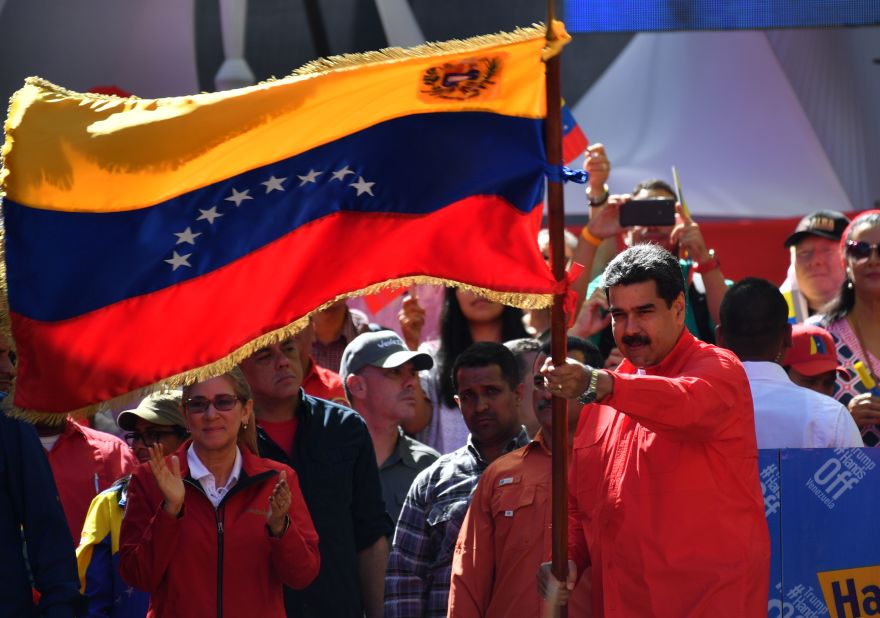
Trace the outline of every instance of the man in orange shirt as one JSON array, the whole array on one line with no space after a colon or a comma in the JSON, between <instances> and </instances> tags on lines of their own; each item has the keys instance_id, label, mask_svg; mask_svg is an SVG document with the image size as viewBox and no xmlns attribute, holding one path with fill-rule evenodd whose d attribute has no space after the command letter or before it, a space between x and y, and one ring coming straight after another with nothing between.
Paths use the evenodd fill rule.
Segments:
<instances>
[{"instance_id":1,"label":"man in orange shirt","mask_svg":"<svg viewBox=\"0 0 880 618\"><path fill-rule=\"evenodd\" d=\"M503 618L509 616L541 616L542 601L532 582L535 567L551 557L551 480L552 416L550 392L545 387L544 378L529 366L526 376L533 384L530 402L541 429L527 446L501 457L491 464L480 479L457 540L453 559L448 615L453 618ZM583 577L575 589L569 602L571 616L590 617L590 581ZM580 408L569 406L569 437L573 437ZM547 356L540 349L534 361L535 368L539 370Z\"/></svg>"},{"instance_id":2,"label":"man in orange shirt","mask_svg":"<svg viewBox=\"0 0 880 618\"><path fill-rule=\"evenodd\" d=\"M593 616L660 617L702 616L741 618L767 616L770 547L758 474L754 415L747 375L734 353L695 339L685 328L684 284L676 257L654 244L634 246L617 256L605 270L605 289L613 321L614 338L625 359L616 371L596 369L571 361L557 368L547 361L543 370L550 389L569 399L576 397L585 405L576 434L569 480L569 579L558 592L557 601L564 602L579 573L592 565ZM539 586L545 594L551 589L549 569L545 564L539 572Z\"/></svg>"}]
</instances>

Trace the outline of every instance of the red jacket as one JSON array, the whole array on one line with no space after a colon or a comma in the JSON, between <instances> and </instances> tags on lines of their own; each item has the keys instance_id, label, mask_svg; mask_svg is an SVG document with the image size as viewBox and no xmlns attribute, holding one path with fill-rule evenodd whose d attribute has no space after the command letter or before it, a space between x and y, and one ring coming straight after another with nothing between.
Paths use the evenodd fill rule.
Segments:
<instances>
[{"instance_id":1,"label":"red jacket","mask_svg":"<svg viewBox=\"0 0 880 618\"><path fill-rule=\"evenodd\" d=\"M187 442L177 451L186 492L182 515L175 519L162 509L163 497L148 465L144 464L136 469L129 485L127 506L120 534L120 569L123 579L131 585L152 594L149 616L285 616L281 584L300 589L311 583L319 571L318 539L300 489L296 473L285 465L258 457L243 448L241 477L216 510L203 492L199 483L190 478L186 456ZM291 492L290 527L279 539L269 537L266 521L269 499L281 470L285 471Z\"/></svg>"},{"instance_id":2,"label":"red jacket","mask_svg":"<svg viewBox=\"0 0 880 618\"><path fill-rule=\"evenodd\" d=\"M757 467L757 451L751 395L745 370L732 352L698 341L685 329L673 350L657 365L646 368L647 375L636 375L637 369L627 360L614 373L614 390L610 397L581 411L569 475L569 556L578 566L578 573L592 563L593 611L595 617L669 617L756 618L767 615L770 556L769 537Z\"/></svg>"}]
</instances>

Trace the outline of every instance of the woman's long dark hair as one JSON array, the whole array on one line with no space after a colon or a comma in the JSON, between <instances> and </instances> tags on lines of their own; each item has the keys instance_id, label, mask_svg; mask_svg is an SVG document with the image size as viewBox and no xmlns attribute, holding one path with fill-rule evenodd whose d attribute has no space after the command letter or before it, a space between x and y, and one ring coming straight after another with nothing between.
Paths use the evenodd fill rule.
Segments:
<instances>
[{"instance_id":1,"label":"woman's long dark hair","mask_svg":"<svg viewBox=\"0 0 880 618\"><path fill-rule=\"evenodd\" d=\"M453 364L458 355L473 343L468 321L461 309L456 296L456 288L446 288L441 320L440 343L437 356L440 400L449 407L455 407L452 373ZM523 310L514 307L504 306L501 316L502 333L501 342L529 336L523 324Z\"/></svg>"},{"instance_id":2,"label":"woman's long dark hair","mask_svg":"<svg viewBox=\"0 0 880 618\"><path fill-rule=\"evenodd\" d=\"M856 293L854 284L847 273L844 279L840 290L835 298L827 304L823 311L829 324L846 317L853 308L855 303ZM880 226L880 211L871 210L855 218L845 230L841 244L841 258L846 259L844 250L847 242L851 239L857 229L864 227L875 227Z\"/></svg>"}]
</instances>

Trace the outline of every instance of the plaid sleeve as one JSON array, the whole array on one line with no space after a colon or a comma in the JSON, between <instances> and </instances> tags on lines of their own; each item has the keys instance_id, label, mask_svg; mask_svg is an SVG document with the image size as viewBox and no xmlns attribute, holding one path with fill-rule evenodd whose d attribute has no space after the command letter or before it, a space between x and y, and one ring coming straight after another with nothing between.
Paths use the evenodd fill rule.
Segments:
<instances>
[{"instance_id":1,"label":"plaid sleeve","mask_svg":"<svg viewBox=\"0 0 880 618\"><path fill-rule=\"evenodd\" d=\"M436 552L432 545L427 523L428 507L425 500L426 484L420 474L408 492L402 508L395 532L385 580L385 618L419 618L424 615L428 584L427 579L430 565Z\"/></svg>"}]
</instances>

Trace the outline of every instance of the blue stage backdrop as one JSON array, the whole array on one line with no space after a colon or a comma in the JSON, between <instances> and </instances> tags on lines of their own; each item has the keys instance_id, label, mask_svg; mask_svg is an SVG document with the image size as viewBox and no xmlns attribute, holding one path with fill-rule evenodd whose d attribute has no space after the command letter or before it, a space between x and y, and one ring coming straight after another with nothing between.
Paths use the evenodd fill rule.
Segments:
<instances>
[{"instance_id":1,"label":"blue stage backdrop","mask_svg":"<svg viewBox=\"0 0 880 618\"><path fill-rule=\"evenodd\" d=\"M861 449L761 450L759 458L760 474L771 541L772 559L768 618L852 618L880 615L880 543L877 532L880 509L880 449Z\"/></svg>"},{"instance_id":2,"label":"blue stage backdrop","mask_svg":"<svg viewBox=\"0 0 880 618\"><path fill-rule=\"evenodd\" d=\"M569 32L626 32L649 31L761 29L875 25L880 23L880 1L876 0L565 0L565 22Z\"/></svg>"}]
</instances>

